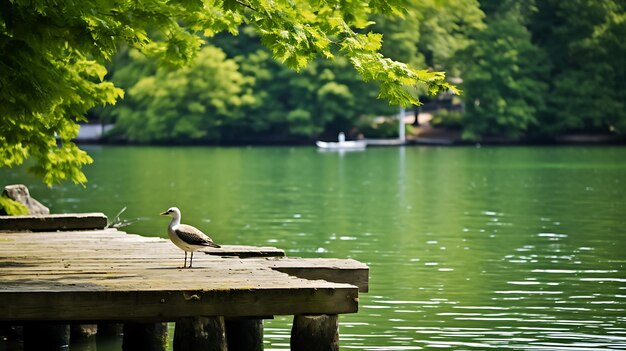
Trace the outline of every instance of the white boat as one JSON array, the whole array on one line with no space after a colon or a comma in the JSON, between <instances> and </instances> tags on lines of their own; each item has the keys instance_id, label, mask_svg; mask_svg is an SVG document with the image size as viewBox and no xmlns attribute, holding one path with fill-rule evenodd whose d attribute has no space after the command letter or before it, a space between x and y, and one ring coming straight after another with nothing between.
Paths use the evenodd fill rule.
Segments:
<instances>
[{"instance_id":1,"label":"white boat","mask_svg":"<svg viewBox=\"0 0 626 351\"><path fill-rule=\"evenodd\" d=\"M316 145L321 149L328 150L362 150L367 146L367 142L362 140L358 141L345 141L345 135L342 131L338 135L338 142L332 142L316 141Z\"/></svg>"},{"instance_id":2,"label":"white boat","mask_svg":"<svg viewBox=\"0 0 626 351\"><path fill-rule=\"evenodd\" d=\"M321 149L332 150L360 150L365 149L367 145L367 141L352 141L332 142L316 141L316 145Z\"/></svg>"}]
</instances>

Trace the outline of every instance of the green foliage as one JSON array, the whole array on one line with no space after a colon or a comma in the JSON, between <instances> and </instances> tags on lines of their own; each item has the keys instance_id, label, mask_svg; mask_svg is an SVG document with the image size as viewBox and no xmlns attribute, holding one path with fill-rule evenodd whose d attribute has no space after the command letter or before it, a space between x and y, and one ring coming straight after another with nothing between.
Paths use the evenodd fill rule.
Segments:
<instances>
[{"instance_id":1,"label":"green foliage","mask_svg":"<svg viewBox=\"0 0 626 351\"><path fill-rule=\"evenodd\" d=\"M626 133L626 91L622 83L626 78L626 70L621 59L626 56L626 3L618 0L597 1L591 0L575 0L569 1L549 0L521 2L512 0L481 0L481 7L487 15L489 28L476 35L474 43L457 58L461 62L466 62L463 75L465 81L467 114L463 120L466 138L477 139L491 135L514 137L529 136L544 138L571 132Z\"/></svg>"},{"instance_id":2,"label":"green foliage","mask_svg":"<svg viewBox=\"0 0 626 351\"><path fill-rule=\"evenodd\" d=\"M258 96L260 105L255 111L251 111L247 114L259 123L265 123L264 127L257 130L258 134L269 134L312 138L324 133L335 135L339 132L349 130L359 115L379 112L387 109L389 105L380 106L375 94L376 86L365 84L356 76L345 59L337 58L333 64L319 60L314 61L297 74L271 62L265 62L266 71L254 73L247 67L247 71L255 75L257 83L254 90ZM269 56L264 56L269 60Z\"/></svg>"},{"instance_id":3,"label":"green foliage","mask_svg":"<svg viewBox=\"0 0 626 351\"><path fill-rule=\"evenodd\" d=\"M183 15L182 7L175 7L156 1L161 7L154 11L127 3L119 4L101 2L63 1L54 3L23 1L7 1L0 4L0 51L4 53L0 58L0 149L0 166L12 166L21 164L29 157L35 160L31 170L43 177L44 182L49 185L67 178L78 183L84 183L86 179L80 168L93 160L70 141L78 132L77 122L83 121L85 113L91 107L104 104L112 104L123 95L123 91L102 80L107 72L102 64L112 56L119 41L125 41L138 48L149 49L150 40L144 29L153 26L169 31L170 39L181 35L185 31L174 21L165 19ZM183 60L193 46L189 42L186 48L162 55L174 62ZM164 46L172 48L175 40L168 40Z\"/></svg>"},{"instance_id":4,"label":"green foliage","mask_svg":"<svg viewBox=\"0 0 626 351\"><path fill-rule=\"evenodd\" d=\"M626 90L623 86L626 76L626 69L622 60L626 55L626 5L625 1L611 0L604 1L582 0L563 1L545 0L537 3L538 12L533 16L530 27L533 31L538 45L547 52L552 62L552 69L546 111L541 117L544 125L542 132L550 135L579 130L626 133Z\"/></svg>"},{"instance_id":5,"label":"green foliage","mask_svg":"<svg viewBox=\"0 0 626 351\"><path fill-rule=\"evenodd\" d=\"M374 30L383 34L383 43L381 51L385 56L416 66L425 66L440 70L452 71L453 74L459 74L458 65L454 57L455 53L471 44L470 35L473 31L484 28L483 15L477 0L412 0L407 7L407 13L400 22L397 18L378 15L373 18L376 23L373 27ZM421 95L426 93L422 90Z\"/></svg>"},{"instance_id":6,"label":"green foliage","mask_svg":"<svg viewBox=\"0 0 626 351\"><path fill-rule=\"evenodd\" d=\"M8 215L25 215L29 214L28 208L24 205L18 202L4 196L5 195L0 195L0 213L4 213Z\"/></svg>"},{"instance_id":7,"label":"green foliage","mask_svg":"<svg viewBox=\"0 0 626 351\"><path fill-rule=\"evenodd\" d=\"M125 103L114 112L117 119L116 129L131 141L143 143L152 142L189 143L200 142L215 142L221 139L220 128L243 117L244 107L254 104L254 99L249 90L252 81L239 73L237 64L232 60L228 60L220 49L210 46L206 46L201 49L192 63L181 69L160 68L152 75L144 76L129 88Z\"/></svg>"},{"instance_id":8,"label":"green foliage","mask_svg":"<svg viewBox=\"0 0 626 351\"><path fill-rule=\"evenodd\" d=\"M377 138L389 139L390 138L397 138L399 129L399 121L396 119L387 119L382 122L376 123L369 119L365 119L360 122L359 129L364 137L376 139Z\"/></svg>"},{"instance_id":9,"label":"green foliage","mask_svg":"<svg viewBox=\"0 0 626 351\"><path fill-rule=\"evenodd\" d=\"M475 43L460 53L460 59L464 64L464 87L466 103L466 115L463 119L464 132L462 137L472 140L479 140L485 136L503 136L511 138L518 138L524 135L529 129L538 125L537 114L544 109L547 89L546 79L548 67L544 52L532 44L530 34L524 26L518 13L511 11L494 16L487 21L487 28L475 34Z\"/></svg>"},{"instance_id":10,"label":"green foliage","mask_svg":"<svg viewBox=\"0 0 626 351\"><path fill-rule=\"evenodd\" d=\"M256 34L243 27L240 36L235 38L224 35L217 36L210 42L223 48L228 55L235 58L240 64L240 71L246 76L255 78L252 92L255 97L255 105L246 111L244 119L229 131L230 140L239 141L307 140L325 134L336 136L339 131L348 132L360 116L366 114L383 114L392 113L397 109L376 98L378 87L375 83L364 83L351 68L347 58L337 57L331 61L319 59L314 60L299 72L295 72L276 62L268 51L262 47Z\"/></svg>"},{"instance_id":11,"label":"green foliage","mask_svg":"<svg viewBox=\"0 0 626 351\"><path fill-rule=\"evenodd\" d=\"M463 127L463 119L464 115L460 111L440 110L434 113L430 123L433 127L450 129L451 130L461 130Z\"/></svg>"},{"instance_id":12,"label":"green foliage","mask_svg":"<svg viewBox=\"0 0 626 351\"><path fill-rule=\"evenodd\" d=\"M80 168L93 161L70 141L77 133L77 123L83 120L87 110L95 106L115 103L123 94L122 90L103 80L106 73L103 64L113 58L121 43L150 56L159 57L165 65L179 66L191 60L200 49L204 36L211 36L222 31L237 33L241 24L247 24L256 30L275 58L298 70L302 70L318 56L329 60L343 55L364 80L381 82L379 96L394 104L417 104L418 100L412 92L421 87L432 94L456 89L446 82L443 73L415 69L405 64L388 59L380 55L381 35L359 31L370 25L369 16L376 13L398 16L404 14L404 0L363 2L354 0L331 3L307 0L285 1L248 0L204 1L176 1L148 0L140 2L115 2L63 0L54 2L16 0L0 2L0 93L0 166L20 165L29 156L35 159L33 170L49 185L65 179L84 184L86 179ZM206 128L201 133L192 130L203 114L201 106L214 108L219 113L230 106L216 101L206 104L208 98L201 105L187 104L190 121L184 122L169 134L155 126L151 129L167 139L179 135L195 139L214 138ZM135 94L144 102L158 97L145 91L157 81L139 81L135 85ZM329 85L323 97L333 100L345 93L345 89ZM161 106L168 113L175 111L173 106Z\"/></svg>"},{"instance_id":13,"label":"green foliage","mask_svg":"<svg viewBox=\"0 0 626 351\"><path fill-rule=\"evenodd\" d=\"M420 16L421 20L420 31L420 40L417 44L420 53L424 55L426 65L437 70L444 70L455 75L460 74L459 68L461 63L455 57L456 53L471 44L471 33L484 28L484 15L480 8L478 0L421 0L416 2L416 16Z\"/></svg>"}]
</instances>

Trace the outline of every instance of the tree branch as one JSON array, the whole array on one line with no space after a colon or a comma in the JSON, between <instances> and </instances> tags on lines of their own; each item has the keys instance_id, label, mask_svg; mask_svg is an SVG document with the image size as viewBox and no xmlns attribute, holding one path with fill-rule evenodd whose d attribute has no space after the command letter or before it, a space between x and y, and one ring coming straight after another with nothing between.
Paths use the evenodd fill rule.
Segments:
<instances>
[{"instance_id":1,"label":"tree branch","mask_svg":"<svg viewBox=\"0 0 626 351\"><path fill-rule=\"evenodd\" d=\"M255 12L259 12L257 10L250 5L239 0L235 0L235 2Z\"/></svg>"}]
</instances>

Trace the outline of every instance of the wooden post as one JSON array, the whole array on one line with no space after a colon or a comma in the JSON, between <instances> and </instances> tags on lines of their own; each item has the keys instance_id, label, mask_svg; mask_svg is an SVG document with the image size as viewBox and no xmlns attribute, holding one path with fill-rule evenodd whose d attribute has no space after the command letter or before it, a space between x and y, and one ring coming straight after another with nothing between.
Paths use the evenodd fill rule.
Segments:
<instances>
[{"instance_id":1,"label":"wooden post","mask_svg":"<svg viewBox=\"0 0 626 351\"><path fill-rule=\"evenodd\" d=\"M167 323L124 323L122 350L127 351L141 350L144 351L165 351L167 348Z\"/></svg>"},{"instance_id":2,"label":"wooden post","mask_svg":"<svg viewBox=\"0 0 626 351\"><path fill-rule=\"evenodd\" d=\"M405 135L405 108L402 106L400 106L399 117L399 141L404 142L406 138Z\"/></svg>"},{"instance_id":3,"label":"wooden post","mask_svg":"<svg viewBox=\"0 0 626 351\"><path fill-rule=\"evenodd\" d=\"M196 350L211 351L228 351L227 347L225 323L223 317L188 317L177 320L174 335L174 340L173 351L192 351Z\"/></svg>"},{"instance_id":4,"label":"wooden post","mask_svg":"<svg viewBox=\"0 0 626 351\"><path fill-rule=\"evenodd\" d=\"M263 351L263 319L238 319L236 320L226 320L226 332L228 347L228 351Z\"/></svg>"},{"instance_id":5,"label":"wooden post","mask_svg":"<svg viewBox=\"0 0 626 351\"><path fill-rule=\"evenodd\" d=\"M65 350L69 347L70 329L69 324L62 324L40 323L37 322L25 324L23 329L24 351L37 350Z\"/></svg>"},{"instance_id":6,"label":"wooden post","mask_svg":"<svg viewBox=\"0 0 626 351\"><path fill-rule=\"evenodd\" d=\"M298 315L294 317L292 329L290 345L292 351L339 351L338 315Z\"/></svg>"}]
</instances>

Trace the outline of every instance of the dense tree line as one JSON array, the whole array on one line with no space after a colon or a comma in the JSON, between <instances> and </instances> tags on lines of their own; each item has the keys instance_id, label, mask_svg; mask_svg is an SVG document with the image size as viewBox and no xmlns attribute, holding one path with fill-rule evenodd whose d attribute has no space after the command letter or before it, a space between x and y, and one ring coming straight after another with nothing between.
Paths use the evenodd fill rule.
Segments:
<instances>
[{"instance_id":1,"label":"dense tree line","mask_svg":"<svg viewBox=\"0 0 626 351\"><path fill-rule=\"evenodd\" d=\"M583 0L561 1L557 0L515 1L482 0L481 4L486 14L486 28L475 34L474 43L460 54L468 64L463 74L467 113L464 117L465 136L472 139L502 135L513 137L550 138L560 134L575 132L626 133L626 90L621 83L626 79L624 64L620 62L626 54L626 3L619 0Z\"/></svg>"},{"instance_id":2,"label":"dense tree line","mask_svg":"<svg viewBox=\"0 0 626 351\"><path fill-rule=\"evenodd\" d=\"M626 70L620 61L626 54L626 3L618 0L552 0L514 1L410 0L401 18L396 15L370 15L372 30L383 35L369 34L377 40L383 38L381 52L387 57L414 65L448 72L448 76L462 78L464 115L449 113L438 119L441 125L461 127L465 139L479 140L491 137L548 139L562 134L580 131L623 134L626 130L626 89L619 83L626 79ZM130 49L111 68L111 80L126 90L126 97L122 104L100 114L111 120L117 120L116 135L137 142L162 142L193 143L198 142L305 141L322 136L333 136L340 131L356 134L360 132L375 133L371 126L373 116L395 114L397 107L378 99L381 83L361 81L348 58L337 57L332 60L312 60L298 72L279 64L262 44L264 38L244 24L236 37L227 33L210 37L192 66L181 71L155 65ZM416 85L413 91L414 96L427 96L429 87Z\"/></svg>"}]
</instances>

